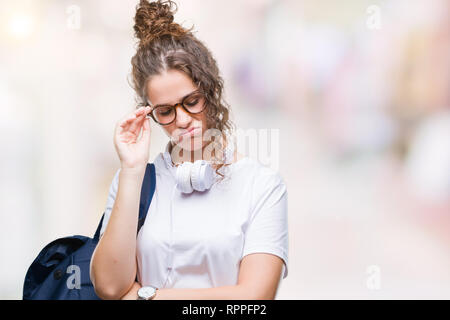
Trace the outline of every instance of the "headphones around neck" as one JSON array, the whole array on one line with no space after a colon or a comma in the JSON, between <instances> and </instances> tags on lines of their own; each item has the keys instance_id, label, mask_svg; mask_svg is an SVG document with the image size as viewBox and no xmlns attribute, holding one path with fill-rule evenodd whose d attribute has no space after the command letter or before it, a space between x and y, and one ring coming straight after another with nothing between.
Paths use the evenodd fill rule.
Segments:
<instances>
[{"instance_id":1,"label":"headphones around neck","mask_svg":"<svg viewBox=\"0 0 450 320\"><path fill-rule=\"evenodd\" d=\"M187 161L177 166L175 178L176 178L176 187L183 193L191 194L194 190L201 192L211 188L218 177L209 161L203 160L197 160L193 162ZM227 146L224 151L224 163L231 163L234 151L234 144L231 136L227 136ZM166 163L170 168L174 166L172 162L169 150L170 150L170 140L163 155Z\"/></svg>"}]
</instances>

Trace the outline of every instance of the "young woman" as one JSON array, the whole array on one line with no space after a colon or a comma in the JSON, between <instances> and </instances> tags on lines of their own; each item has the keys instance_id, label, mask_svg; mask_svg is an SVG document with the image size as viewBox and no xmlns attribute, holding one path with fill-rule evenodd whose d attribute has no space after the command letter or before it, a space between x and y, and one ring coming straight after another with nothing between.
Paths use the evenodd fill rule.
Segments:
<instances>
[{"instance_id":1,"label":"young woman","mask_svg":"<svg viewBox=\"0 0 450 320\"><path fill-rule=\"evenodd\" d=\"M288 248L287 193L284 182L278 173L254 160L239 153L234 146L229 111L222 98L223 82L212 54L192 33L174 22L172 1L149 2L142 0L137 7L134 30L140 43L132 62L133 85L142 106L116 123L114 142L121 164L110 187L100 241L92 257L90 276L99 297L108 299L274 299L281 279L287 276ZM156 178L156 189L144 224L136 238L140 191L149 156L150 140L150 118L158 123L170 138L165 150L155 158ZM203 168L203 175L193 177L192 185L183 174L190 171L191 165ZM220 132L220 139L206 139L205 132ZM184 166L184 173L180 173L180 166Z\"/></svg>"}]
</instances>

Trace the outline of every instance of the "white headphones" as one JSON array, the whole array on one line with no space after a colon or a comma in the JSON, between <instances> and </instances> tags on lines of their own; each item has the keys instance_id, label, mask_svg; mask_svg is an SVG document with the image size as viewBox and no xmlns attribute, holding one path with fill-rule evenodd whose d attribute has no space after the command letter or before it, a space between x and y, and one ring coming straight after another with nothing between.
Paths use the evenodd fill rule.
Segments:
<instances>
[{"instance_id":1,"label":"white headphones","mask_svg":"<svg viewBox=\"0 0 450 320\"><path fill-rule=\"evenodd\" d=\"M177 188L183 193L191 194L194 190L201 192L211 188L218 177L209 161L203 160L197 160L194 162L184 162L180 165L177 166L176 175L175 174ZM232 159L234 151L234 144L230 135L227 135L227 146L224 151L224 163L229 164ZM173 167L173 165L169 151L170 144L170 140L163 155L164 159L168 167Z\"/></svg>"}]
</instances>

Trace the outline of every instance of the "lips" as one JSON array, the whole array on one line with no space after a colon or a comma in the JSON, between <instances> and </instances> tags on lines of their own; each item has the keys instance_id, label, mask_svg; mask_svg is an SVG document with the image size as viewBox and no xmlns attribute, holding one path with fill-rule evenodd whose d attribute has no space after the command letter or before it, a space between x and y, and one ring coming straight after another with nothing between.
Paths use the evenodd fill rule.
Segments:
<instances>
[{"instance_id":1,"label":"lips","mask_svg":"<svg viewBox=\"0 0 450 320\"><path fill-rule=\"evenodd\" d=\"M198 133L201 128L197 127L195 127L188 129L188 130L181 134L180 135L179 137L180 139L195 135L197 133Z\"/></svg>"},{"instance_id":2,"label":"lips","mask_svg":"<svg viewBox=\"0 0 450 320\"><path fill-rule=\"evenodd\" d=\"M189 133L198 128L196 127L194 127L190 129L189 128L188 133Z\"/></svg>"}]
</instances>

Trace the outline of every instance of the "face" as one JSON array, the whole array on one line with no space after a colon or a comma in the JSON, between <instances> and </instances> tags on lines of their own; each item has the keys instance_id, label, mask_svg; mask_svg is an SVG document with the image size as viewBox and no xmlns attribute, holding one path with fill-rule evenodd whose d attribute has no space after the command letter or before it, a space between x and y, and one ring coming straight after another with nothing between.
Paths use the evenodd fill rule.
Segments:
<instances>
[{"instance_id":1,"label":"face","mask_svg":"<svg viewBox=\"0 0 450 320\"><path fill-rule=\"evenodd\" d=\"M170 70L165 73L155 76L148 82L147 91L147 97L153 106L164 104L173 105L182 101L183 97L199 89L186 74L177 70ZM173 142L177 143L179 147L189 151L193 151L203 147L202 132L207 131L206 109L199 113L195 114L191 114L185 111L181 105L178 105L176 111L177 117L173 122L167 125L161 125L166 134L170 137ZM204 98L198 103L205 103ZM187 132L196 127L191 133Z\"/></svg>"}]
</instances>

